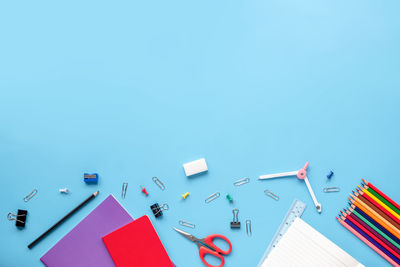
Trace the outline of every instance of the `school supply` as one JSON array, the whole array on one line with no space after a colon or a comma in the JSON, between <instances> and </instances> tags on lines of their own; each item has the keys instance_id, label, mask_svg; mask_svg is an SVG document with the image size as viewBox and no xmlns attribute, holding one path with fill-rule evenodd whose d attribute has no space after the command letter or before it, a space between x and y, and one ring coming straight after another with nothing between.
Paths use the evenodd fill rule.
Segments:
<instances>
[{"instance_id":1,"label":"school supply","mask_svg":"<svg viewBox=\"0 0 400 267\"><path fill-rule=\"evenodd\" d=\"M124 182L122 185L122 189L121 196L122 199L125 199L126 194L128 186L128 182Z\"/></svg>"},{"instance_id":2,"label":"school supply","mask_svg":"<svg viewBox=\"0 0 400 267\"><path fill-rule=\"evenodd\" d=\"M17 214L15 214L11 212L8 213L7 218L7 219L11 221L15 220L17 228L18 227L24 228L25 226L27 215L27 210L24 210L18 209Z\"/></svg>"},{"instance_id":3,"label":"school supply","mask_svg":"<svg viewBox=\"0 0 400 267\"><path fill-rule=\"evenodd\" d=\"M23 198L24 202L27 202L34 197L37 193L38 192L37 189L33 189L30 193Z\"/></svg>"},{"instance_id":4,"label":"school supply","mask_svg":"<svg viewBox=\"0 0 400 267\"><path fill-rule=\"evenodd\" d=\"M145 188L140 185L141 191L141 192L145 194L145 196L148 196L149 194L146 189L147 188Z\"/></svg>"},{"instance_id":5,"label":"school supply","mask_svg":"<svg viewBox=\"0 0 400 267\"><path fill-rule=\"evenodd\" d=\"M168 204L164 204L160 206L158 205L160 204L156 203L150 206L150 207L153 213L156 218L161 217L163 215L163 211L168 210L169 208Z\"/></svg>"},{"instance_id":6,"label":"school supply","mask_svg":"<svg viewBox=\"0 0 400 267\"><path fill-rule=\"evenodd\" d=\"M295 199L286 214L278 229L263 256L258 266L260 267L261 265L274 247L276 246L282 237L287 231L296 218L300 218L304 211L306 207L306 204L299 200Z\"/></svg>"},{"instance_id":7,"label":"school supply","mask_svg":"<svg viewBox=\"0 0 400 267\"><path fill-rule=\"evenodd\" d=\"M181 196L183 197L181 198L185 199L187 199L185 198L189 196L189 192L187 192Z\"/></svg>"},{"instance_id":8,"label":"school supply","mask_svg":"<svg viewBox=\"0 0 400 267\"><path fill-rule=\"evenodd\" d=\"M91 174L85 173L84 174L84 182L89 183L98 183L98 174L96 173Z\"/></svg>"},{"instance_id":9,"label":"school supply","mask_svg":"<svg viewBox=\"0 0 400 267\"><path fill-rule=\"evenodd\" d=\"M152 179L157 186L162 190L165 190L165 186L164 185L159 179L160 178L154 177L152 177Z\"/></svg>"},{"instance_id":10,"label":"school supply","mask_svg":"<svg viewBox=\"0 0 400 267\"><path fill-rule=\"evenodd\" d=\"M331 179L334 174L335 173L331 170L327 175L327 178L330 179Z\"/></svg>"},{"instance_id":11,"label":"school supply","mask_svg":"<svg viewBox=\"0 0 400 267\"><path fill-rule=\"evenodd\" d=\"M240 228L240 223L238 217L239 209L236 208L232 210L233 214L233 219L231 223L230 222L230 227L233 228Z\"/></svg>"},{"instance_id":12,"label":"school supply","mask_svg":"<svg viewBox=\"0 0 400 267\"><path fill-rule=\"evenodd\" d=\"M208 169L206 162L204 158L202 158L197 160L183 164L183 166L185 173L186 176L190 176L201 173L209 170Z\"/></svg>"},{"instance_id":13,"label":"school supply","mask_svg":"<svg viewBox=\"0 0 400 267\"><path fill-rule=\"evenodd\" d=\"M195 228L195 224L181 220L180 219L179 224L186 227L193 228L193 229Z\"/></svg>"},{"instance_id":14,"label":"school supply","mask_svg":"<svg viewBox=\"0 0 400 267\"><path fill-rule=\"evenodd\" d=\"M208 267L221 267L223 266L225 262L224 255L228 255L232 250L232 246L230 240L224 236L222 235L216 234L210 235L205 238L199 239L192 235L188 233L178 229L174 227L173 229L182 235L186 238L193 242L198 246L199 250L199 254L200 258L204 264ZM214 244L213 241L216 237L223 240L229 245L229 249L225 251L224 251ZM204 258L207 254L216 257L220 259L221 261L220 265L216 266L209 264Z\"/></svg>"},{"instance_id":15,"label":"school supply","mask_svg":"<svg viewBox=\"0 0 400 267\"><path fill-rule=\"evenodd\" d=\"M59 241L40 259L47 267L51 267L55 266L60 267L83 266L111 267L115 266L111 257L103 243L102 237L119 228L133 221L133 219L129 214L112 195L110 195L94 209L68 233Z\"/></svg>"},{"instance_id":16,"label":"school supply","mask_svg":"<svg viewBox=\"0 0 400 267\"><path fill-rule=\"evenodd\" d=\"M323 189L323 192L327 193L338 192L340 191L340 188L338 187L327 187Z\"/></svg>"},{"instance_id":17,"label":"school supply","mask_svg":"<svg viewBox=\"0 0 400 267\"><path fill-rule=\"evenodd\" d=\"M161 266L170 267L174 266L169 257L156 232L149 218L145 215L110 233L101 238L110 255L116 267L146 266Z\"/></svg>"},{"instance_id":18,"label":"school supply","mask_svg":"<svg viewBox=\"0 0 400 267\"><path fill-rule=\"evenodd\" d=\"M265 175L259 176L260 181L261 180L265 179L278 178L290 176L297 176L298 179L303 180L305 181L306 185L314 203L318 212L321 213L322 209L322 205L318 202L307 177L307 173L306 169L308 168L309 164L307 161L303 168L297 171L295 171L280 173Z\"/></svg>"},{"instance_id":19,"label":"school supply","mask_svg":"<svg viewBox=\"0 0 400 267\"><path fill-rule=\"evenodd\" d=\"M68 194L69 192L70 191L66 188L61 188L63 189L59 189L59 192L64 194Z\"/></svg>"},{"instance_id":20,"label":"school supply","mask_svg":"<svg viewBox=\"0 0 400 267\"><path fill-rule=\"evenodd\" d=\"M400 266L400 206L372 184L362 179L364 184L351 193L349 199L350 207L341 212L337 218L338 222L361 240L367 245L391 264L395 266Z\"/></svg>"},{"instance_id":21,"label":"school supply","mask_svg":"<svg viewBox=\"0 0 400 267\"><path fill-rule=\"evenodd\" d=\"M271 191L267 189L263 191L265 192L264 193L268 196L277 201L279 200L279 196L278 196Z\"/></svg>"},{"instance_id":22,"label":"school supply","mask_svg":"<svg viewBox=\"0 0 400 267\"><path fill-rule=\"evenodd\" d=\"M233 202L233 198L228 194L227 193L226 197L231 204Z\"/></svg>"},{"instance_id":23,"label":"school supply","mask_svg":"<svg viewBox=\"0 0 400 267\"><path fill-rule=\"evenodd\" d=\"M313 266L333 266L337 267L341 266L346 267L359 267L364 266L331 241L298 217L297 217L286 232L267 257L259 266L261 267L288 266L306 267Z\"/></svg>"},{"instance_id":24,"label":"school supply","mask_svg":"<svg viewBox=\"0 0 400 267\"><path fill-rule=\"evenodd\" d=\"M246 177L246 178L241 179L234 182L235 187L236 186L240 186L250 182L250 178Z\"/></svg>"},{"instance_id":25,"label":"school supply","mask_svg":"<svg viewBox=\"0 0 400 267\"><path fill-rule=\"evenodd\" d=\"M252 235L251 226L251 222L250 220L246 220L246 232L248 236L251 236Z\"/></svg>"},{"instance_id":26,"label":"school supply","mask_svg":"<svg viewBox=\"0 0 400 267\"><path fill-rule=\"evenodd\" d=\"M218 198L219 198L220 194L221 193L217 192L209 196L205 199L205 203L209 203L214 200Z\"/></svg>"},{"instance_id":27,"label":"school supply","mask_svg":"<svg viewBox=\"0 0 400 267\"><path fill-rule=\"evenodd\" d=\"M67 219L71 216L86 204L93 199L98 195L99 191L97 191L90 196L88 198L75 208L62 218L45 232L31 243L28 246L29 250L30 249L34 246L40 241L44 238Z\"/></svg>"}]
</instances>

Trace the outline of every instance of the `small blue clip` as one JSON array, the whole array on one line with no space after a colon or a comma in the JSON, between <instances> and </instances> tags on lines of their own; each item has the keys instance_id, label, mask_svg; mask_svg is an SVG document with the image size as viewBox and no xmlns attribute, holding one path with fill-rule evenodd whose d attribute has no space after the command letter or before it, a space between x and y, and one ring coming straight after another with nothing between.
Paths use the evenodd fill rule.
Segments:
<instances>
[{"instance_id":1,"label":"small blue clip","mask_svg":"<svg viewBox=\"0 0 400 267\"><path fill-rule=\"evenodd\" d=\"M89 183L97 183L98 181L98 174L96 173L91 174L85 173L84 174L84 182Z\"/></svg>"},{"instance_id":2,"label":"small blue clip","mask_svg":"<svg viewBox=\"0 0 400 267\"><path fill-rule=\"evenodd\" d=\"M332 175L333 177L334 172L332 171L331 171L327 174L327 178L330 179L331 179Z\"/></svg>"}]
</instances>

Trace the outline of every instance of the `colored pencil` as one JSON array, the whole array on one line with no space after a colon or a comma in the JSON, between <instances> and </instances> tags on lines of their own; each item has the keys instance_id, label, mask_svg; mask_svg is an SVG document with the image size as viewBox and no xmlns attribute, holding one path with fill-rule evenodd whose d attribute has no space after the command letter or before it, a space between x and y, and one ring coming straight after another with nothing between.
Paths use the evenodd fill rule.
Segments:
<instances>
[{"instance_id":1,"label":"colored pencil","mask_svg":"<svg viewBox=\"0 0 400 267\"><path fill-rule=\"evenodd\" d=\"M366 184L368 188L367 187L368 191L370 189L373 191L369 191L372 193L383 202L388 206L394 211L398 214L400 215L400 205L399 205L386 195L373 185L365 180L363 178L362 181Z\"/></svg>"},{"instance_id":2,"label":"colored pencil","mask_svg":"<svg viewBox=\"0 0 400 267\"><path fill-rule=\"evenodd\" d=\"M352 204L350 209L352 209L354 214L366 223L373 228L377 230L377 232L380 232L382 236L383 236L394 245L400 249L400 240L378 223L370 217L357 207L353 205Z\"/></svg>"},{"instance_id":3,"label":"colored pencil","mask_svg":"<svg viewBox=\"0 0 400 267\"><path fill-rule=\"evenodd\" d=\"M358 218L357 217L346 210L346 213L341 211L344 217L349 220L365 233L373 239L398 259L400 259L400 251L384 238L368 226Z\"/></svg>"},{"instance_id":4,"label":"colored pencil","mask_svg":"<svg viewBox=\"0 0 400 267\"><path fill-rule=\"evenodd\" d=\"M397 229L386 220L383 218L381 216L368 206L361 202L358 198L353 198L355 199L348 198L354 205L358 207L366 213L372 218L380 224L398 238L400 238L400 230Z\"/></svg>"},{"instance_id":5,"label":"colored pencil","mask_svg":"<svg viewBox=\"0 0 400 267\"><path fill-rule=\"evenodd\" d=\"M394 227L400 231L400 224L398 223L394 220L378 207L369 201L368 199L361 195L353 191L353 192L359 200L372 209L382 217L392 224Z\"/></svg>"},{"instance_id":6,"label":"colored pencil","mask_svg":"<svg viewBox=\"0 0 400 267\"><path fill-rule=\"evenodd\" d=\"M34 246L40 241L44 238L58 226L62 223L86 204L91 200L98 195L99 191L97 191L94 193L79 205L71 211L56 223L45 232L36 239L33 242L28 245L29 250L30 249Z\"/></svg>"},{"instance_id":7,"label":"colored pencil","mask_svg":"<svg viewBox=\"0 0 400 267\"><path fill-rule=\"evenodd\" d=\"M399 215L396 213L385 204L364 188L364 189L358 185L359 186L361 190L357 189L356 188L357 191L374 205L378 207L380 209L391 218L395 221L400 224L400 215Z\"/></svg>"},{"instance_id":8,"label":"colored pencil","mask_svg":"<svg viewBox=\"0 0 400 267\"><path fill-rule=\"evenodd\" d=\"M356 231L361 235L372 243L376 248L380 250L384 253L394 261L398 264L400 264L400 260L398 259L394 256L388 251L365 233L350 221L346 219L344 219L345 222Z\"/></svg>"},{"instance_id":9,"label":"colored pencil","mask_svg":"<svg viewBox=\"0 0 400 267\"><path fill-rule=\"evenodd\" d=\"M350 226L347 223L340 219L336 217L337 220L347 229L356 236L363 242L389 262L391 264L394 266L400 266L393 260L383 252L376 247L375 245L365 238Z\"/></svg>"}]
</instances>

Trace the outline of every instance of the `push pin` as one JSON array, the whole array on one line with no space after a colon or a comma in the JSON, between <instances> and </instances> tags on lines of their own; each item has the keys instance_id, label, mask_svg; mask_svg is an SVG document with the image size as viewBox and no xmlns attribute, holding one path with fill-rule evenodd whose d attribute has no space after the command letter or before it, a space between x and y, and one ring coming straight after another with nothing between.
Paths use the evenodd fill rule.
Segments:
<instances>
[{"instance_id":1,"label":"push pin","mask_svg":"<svg viewBox=\"0 0 400 267\"><path fill-rule=\"evenodd\" d=\"M68 194L69 192L70 191L66 188L61 188L63 189L59 189L60 194L61 193Z\"/></svg>"},{"instance_id":2,"label":"push pin","mask_svg":"<svg viewBox=\"0 0 400 267\"><path fill-rule=\"evenodd\" d=\"M84 182L89 183L98 183L98 174L96 173L91 174L85 173L84 174Z\"/></svg>"},{"instance_id":3,"label":"push pin","mask_svg":"<svg viewBox=\"0 0 400 267\"><path fill-rule=\"evenodd\" d=\"M234 210L233 208L233 220L230 224L230 227L233 228L240 228L240 223L238 219L238 217L239 209L235 208Z\"/></svg>"},{"instance_id":4,"label":"push pin","mask_svg":"<svg viewBox=\"0 0 400 267\"><path fill-rule=\"evenodd\" d=\"M147 196L149 195L145 188L140 185L141 191L142 192Z\"/></svg>"},{"instance_id":5,"label":"push pin","mask_svg":"<svg viewBox=\"0 0 400 267\"><path fill-rule=\"evenodd\" d=\"M227 193L226 197L231 204L233 202L233 198L228 194Z\"/></svg>"},{"instance_id":6,"label":"push pin","mask_svg":"<svg viewBox=\"0 0 400 267\"><path fill-rule=\"evenodd\" d=\"M185 199L187 199L185 198L189 196L189 192L187 192L181 196L183 197L181 198Z\"/></svg>"},{"instance_id":7,"label":"push pin","mask_svg":"<svg viewBox=\"0 0 400 267\"><path fill-rule=\"evenodd\" d=\"M168 204L164 204L160 206L158 205L160 204L156 203L150 206L150 207L153 213L156 218L161 217L163 215L162 211L166 210L170 209L169 208Z\"/></svg>"},{"instance_id":8,"label":"push pin","mask_svg":"<svg viewBox=\"0 0 400 267\"><path fill-rule=\"evenodd\" d=\"M330 179L331 179L331 177L335 174L333 173L335 172L331 171L327 174L327 178Z\"/></svg>"},{"instance_id":9,"label":"push pin","mask_svg":"<svg viewBox=\"0 0 400 267\"><path fill-rule=\"evenodd\" d=\"M13 221L11 220L15 220L16 222L16 226L21 228L25 227L25 224L27 216L27 210L22 210L18 209L18 210L17 214L16 214L9 212L7 216L8 220Z\"/></svg>"}]
</instances>

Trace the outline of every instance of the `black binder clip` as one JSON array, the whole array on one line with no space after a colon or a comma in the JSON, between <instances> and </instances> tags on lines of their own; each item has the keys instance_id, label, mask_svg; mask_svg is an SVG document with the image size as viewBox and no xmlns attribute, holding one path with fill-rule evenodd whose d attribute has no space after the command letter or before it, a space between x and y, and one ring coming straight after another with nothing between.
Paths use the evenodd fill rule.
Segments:
<instances>
[{"instance_id":1,"label":"black binder clip","mask_svg":"<svg viewBox=\"0 0 400 267\"><path fill-rule=\"evenodd\" d=\"M153 213L156 218L161 217L163 213L161 212L165 210L166 210L170 209L169 208L168 204L164 204L160 206L158 205L160 204L156 203L150 206L150 207Z\"/></svg>"},{"instance_id":2,"label":"black binder clip","mask_svg":"<svg viewBox=\"0 0 400 267\"><path fill-rule=\"evenodd\" d=\"M16 226L21 228L25 227L26 220L27 216L27 210L21 210L19 208L17 214L15 214L11 212L8 213L7 217L9 221L15 220L16 222Z\"/></svg>"},{"instance_id":3,"label":"black binder clip","mask_svg":"<svg viewBox=\"0 0 400 267\"><path fill-rule=\"evenodd\" d=\"M238 215L239 211L236 207L234 210L233 208L233 220L230 224L230 227L233 228L240 228L240 223L238 219Z\"/></svg>"}]
</instances>

